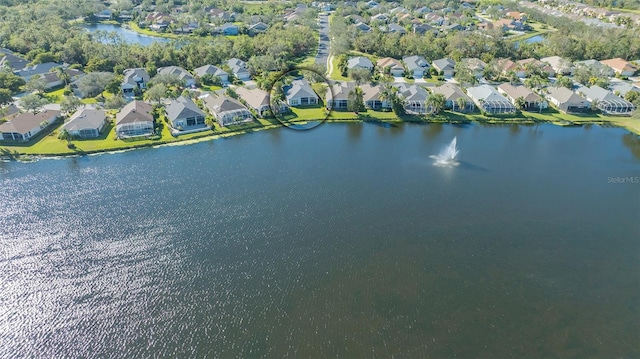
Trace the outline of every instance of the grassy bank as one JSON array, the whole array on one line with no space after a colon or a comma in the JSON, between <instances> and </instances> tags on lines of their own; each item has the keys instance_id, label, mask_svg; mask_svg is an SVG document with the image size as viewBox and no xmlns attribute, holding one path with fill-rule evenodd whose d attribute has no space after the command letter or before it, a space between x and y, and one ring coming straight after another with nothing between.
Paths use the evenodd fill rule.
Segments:
<instances>
[{"instance_id":1,"label":"grassy bank","mask_svg":"<svg viewBox=\"0 0 640 359\"><path fill-rule=\"evenodd\" d=\"M177 143L213 139L281 127L281 123L274 119L261 119L252 123L225 128L216 126L210 130L173 137L165 123L158 139L121 140L115 138L115 128L111 124L100 138L85 140L73 140L74 149L68 148L66 142L58 139L59 130L62 124L58 124L49 134L39 137L37 141L22 144L0 145L0 156L13 157L37 155L48 156L78 155L94 153L115 151ZM480 114L463 114L447 111L437 116L427 116L407 115L400 118L392 112L373 111L369 110L357 115L351 112L333 111L327 119L328 122L359 122L364 121L396 123L401 122L424 123L476 123L499 124L523 124L546 123L564 126L594 124L615 126L624 128L640 136L640 120L627 117L615 117L599 115L568 115L552 111L540 113L526 112L511 115L497 116L488 116ZM294 109L295 117L285 119L291 123L325 119L323 110L319 108Z\"/></svg>"},{"instance_id":2,"label":"grassy bank","mask_svg":"<svg viewBox=\"0 0 640 359\"><path fill-rule=\"evenodd\" d=\"M180 38L180 35L175 34L171 33L162 33L154 31L153 30L140 28L134 21L132 21L127 23L130 29L140 34L151 36L167 38L172 39L176 39Z\"/></svg>"}]
</instances>

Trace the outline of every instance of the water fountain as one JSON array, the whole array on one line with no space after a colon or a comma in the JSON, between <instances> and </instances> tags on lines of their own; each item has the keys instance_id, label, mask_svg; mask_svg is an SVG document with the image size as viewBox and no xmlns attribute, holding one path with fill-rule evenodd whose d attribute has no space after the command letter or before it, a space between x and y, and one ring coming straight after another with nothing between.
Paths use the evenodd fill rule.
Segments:
<instances>
[{"instance_id":1,"label":"water fountain","mask_svg":"<svg viewBox=\"0 0 640 359\"><path fill-rule=\"evenodd\" d=\"M459 151L456 146L457 144L457 139L455 136L449 145L443 148L441 152L437 155L432 155L429 157L435 159L434 165L439 166L446 167L457 166L459 163L455 160L457 155L458 155Z\"/></svg>"}]
</instances>

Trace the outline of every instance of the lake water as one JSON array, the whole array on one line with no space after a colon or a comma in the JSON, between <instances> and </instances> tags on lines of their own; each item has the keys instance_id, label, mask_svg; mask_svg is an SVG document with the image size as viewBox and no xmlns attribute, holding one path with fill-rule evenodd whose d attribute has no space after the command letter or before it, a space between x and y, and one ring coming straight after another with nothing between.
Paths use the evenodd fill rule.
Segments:
<instances>
[{"instance_id":1,"label":"lake water","mask_svg":"<svg viewBox=\"0 0 640 359\"><path fill-rule=\"evenodd\" d=\"M97 31L114 32L118 35L127 43L134 44L138 44L144 46L148 46L155 42L159 42L166 43L171 41L171 39L160 37L140 34L132 30L123 28L118 25L112 24L99 24L94 24L84 25L83 27L94 33Z\"/></svg>"},{"instance_id":2,"label":"lake water","mask_svg":"<svg viewBox=\"0 0 640 359\"><path fill-rule=\"evenodd\" d=\"M308 132L279 129L184 146L154 148L114 154L23 163L0 162L0 229L0 357L382 357L591 358L640 357L640 224L640 140L622 129L500 126L405 125L387 128L369 124L326 124ZM457 135L460 165L454 168L435 167L428 156L437 153Z\"/></svg>"}]
</instances>

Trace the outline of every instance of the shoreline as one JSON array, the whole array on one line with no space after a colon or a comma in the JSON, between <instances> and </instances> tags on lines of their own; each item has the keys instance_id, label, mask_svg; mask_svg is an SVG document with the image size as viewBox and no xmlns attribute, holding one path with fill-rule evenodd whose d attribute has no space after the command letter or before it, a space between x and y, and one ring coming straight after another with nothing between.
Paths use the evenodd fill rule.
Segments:
<instances>
[{"instance_id":1,"label":"shoreline","mask_svg":"<svg viewBox=\"0 0 640 359\"><path fill-rule=\"evenodd\" d=\"M422 118L418 120L410 120L398 118L385 119L367 118L350 118L344 117L328 118L323 122L332 123L378 123L397 124L402 123L427 125L432 124L478 124L501 125L526 125L547 124L565 127L580 127L584 125L594 125L616 127L624 129L640 137L640 120L627 117L623 118L629 121L616 121L616 117L599 118L582 118L578 121L573 121L556 118L549 114L537 114L539 118L533 117L492 118L477 114L454 114L448 112L443 115L429 118ZM18 148L22 147L27 148L31 146L0 146L0 159L28 162L39 159L73 157L117 153L140 149L187 145L224 138L232 137L249 133L285 127L285 125L272 123L267 125L255 126L224 132L202 132L202 136L180 139L179 135L170 141L162 140L140 144L133 144L95 150L63 152L51 152L35 153L21 152ZM291 121L291 123L321 121L323 119L305 119L298 121ZM636 120L636 126L628 126L628 122Z\"/></svg>"}]
</instances>

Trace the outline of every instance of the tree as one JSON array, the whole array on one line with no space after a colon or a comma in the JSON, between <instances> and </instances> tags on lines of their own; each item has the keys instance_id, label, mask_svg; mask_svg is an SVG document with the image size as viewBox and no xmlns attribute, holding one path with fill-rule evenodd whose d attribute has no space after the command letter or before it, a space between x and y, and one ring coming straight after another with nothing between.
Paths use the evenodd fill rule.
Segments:
<instances>
[{"instance_id":1,"label":"tree","mask_svg":"<svg viewBox=\"0 0 640 359\"><path fill-rule=\"evenodd\" d=\"M515 102L515 105L518 110L523 110L526 106L526 100L523 98L525 97L519 96L521 97L516 98L514 102Z\"/></svg>"},{"instance_id":2,"label":"tree","mask_svg":"<svg viewBox=\"0 0 640 359\"><path fill-rule=\"evenodd\" d=\"M625 100L626 100L632 103L637 107L640 107L640 92L634 91L628 91L624 96Z\"/></svg>"},{"instance_id":3,"label":"tree","mask_svg":"<svg viewBox=\"0 0 640 359\"><path fill-rule=\"evenodd\" d=\"M228 87L225 92L226 95L232 98L236 99L238 98L238 94L236 92L232 87ZM276 87L275 85L274 87Z\"/></svg>"},{"instance_id":4,"label":"tree","mask_svg":"<svg viewBox=\"0 0 640 359\"><path fill-rule=\"evenodd\" d=\"M45 80L39 75L33 75L25 85L25 89L30 92L34 92L43 93L47 86L47 84Z\"/></svg>"},{"instance_id":5,"label":"tree","mask_svg":"<svg viewBox=\"0 0 640 359\"><path fill-rule=\"evenodd\" d=\"M123 81L123 76L121 75L116 75L118 76L114 76L111 82L109 82L105 88L105 90L109 93L116 95L120 94L122 81Z\"/></svg>"},{"instance_id":6,"label":"tree","mask_svg":"<svg viewBox=\"0 0 640 359\"><path fill-rule=\"evenodd\" d=\"M69 146L71 145L71 141L73 138L73 137L66 129L62 129L59 134L58 137L58 139L62 140L67 142L67 146Z\"/></svg>"},{"instance_id":7,"label":"tree","mask_svg":"<svg viewBox=\"0 0 640 359\"><path fill-rule=\"evenodd\" d=\"M72 95L68 96L64 96L64 97L60 104L60 108L62 112L67 113L71 113L73 112L82 105L82 101L77 97Z\"/></svg>"},{"instance_id":8,"label":"tree","mask_svg":"<svg viewBox=\"0 0 640 359\"><path fill-rule=\"evenodd\" d=\"M123 97L118 95L115 95L110 97L105 100L104 107L107 109L119 109L123 107L127 103L125 99Z\"/></svg>"},{"instance_id":9,"label":"tree","mask_svg":"<svg viewBox=\"0 0 640 359\"><path fill-rule=\"evenodd\" d=\"M26 110L34 112L38 109L50 102L47 99L37 94L29 94L22 97L19 101L19 105Z\"/></svg>"},{"instance_id":10,"label":"tree","mask_svg":"<svg viewBox=\"0 0 640 359\"><path fill-rule=\"evenodd\" d=\"M167 94L168 90L165 84L155 84L147 90L144 94L145 99L150 100L148 101L159 103L165 98L167 98Z\"/></svg>"},{"instance_id":11,"label":"tree","mask_svg":"<svg viewBox=\"0 0 640 359\"><path fill-rule=\"evenodd\" d=\"M371 72L369 69L363 68L356 68L348 70L349 77L353 79L356 83L356 85L358 85L364 82L369 82L371 79Z\"/></svg>"},{"instance_id":12,"label":"tree","mask_svg":"<svg viewBox=\"0 0 640 359\"><path fill-rule=\"evenodd\" d=\"M432 110L431 111L432 114L440 114L444 108L446 103L446 99L444 95L440 94L434 94L430 96L429 96L425 102L425 107L429 108L429 106Z\"/></svg>"},{"instance_id":13,"label":"tree","mask_svg":"<svg viewBox=\"0 0 640 359\"><path fill-rule=\"evenodd\" d=\"M11 72L0 71L0 88L7 89L14 95L20 91L21 87L25 85L25 81L20 77Z\"/></svg>"},{"instance_id":14,"label":"tree","mask_svg":"<svg viewBox=\"0 0 640 359\"><path fill-rule=\"evenodd\" d=\"M89 97L94 97L103 92L106 88L113 80L115 75L109 72L93 72L87 74L78 81L78 89L84 96Z\"/></svg>"},{"instance_id":15,"label":"tree","mask_svg":"<svg viewBox=\"0 0 640 359\"><path fill-rule=\"evenodd\" d=\"M61 79L64 83L64 84L66 87L69 83L70 78L68 73L67 72L63 67L59 66L55 68L54 69L54 70L59 79Z\"/></svg>"},{"instance_id":16,"label":"tree","mask_svg":"<svg viewBox=\"0 0 640 359\"><path fill-rule=\"evenodd\" d=\"M348 97L347 109L357 114L360 112L365 110L365 106L363 98L363 91L359 86L349 92Z\"/></svg>"},{"instance_id":17,"label":"tree","mask_svg":"<svg viewBox=\"0 0 640 359\"><path fill-rule=\"evenodd\" d=\"M150 81L150 83L154 85L158 84L162 84L166 86L167 87L173 87L171 86L179 87L183 87L185 86L185 82L178 77L177 75L171 74L157 74L157 75L153 77Z\"/></svg>"},{"instance_id":18,"label":"tree","mask_svg":"<svg viewBox=\"0 0 640 359\"><path fill-rule=\"evenodd\" d=\"M396 115L401 116L406 113L405 105L405 101L398 95L398 88L394 87L389 84L386 84L383 89L381 93L380 98L382 101L386 101L391 103L392 109Z\"/></svg>"},{"instance_id":19,"label":"tree","mask_svg":"<svg viewBox=\"0 0 640 359\"><path fill-rule=\"evenodd\" d=\"M558 87L564 87L570 89L574 88L573 87L573 82L570 77L559 75L556 80L556 81L555 85Z\"/></svg>"},{"instance_id":20,"label":"tree","mask_svg":"<svg viewBox=\"0 0 640 359\"><path fill-rule=\"evenodd\" d=\"M10 90L4 88L0 88L0 106L3 106L12 103L13 101L12 95Z\"/></svg>"},{"instance_id":21,"label":"tree","mask_svg":"<svg viewBox=\"0 0 640 359\"><path fill-rule=\"evenodd\" d=\"M210 115L205 117L205 124L211 128L213 129L216 123L217 123L216 118Z\"/></svg>"}]
</instances>

